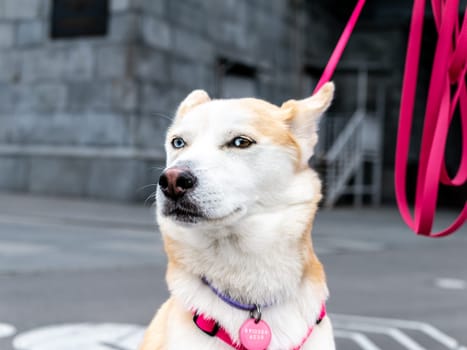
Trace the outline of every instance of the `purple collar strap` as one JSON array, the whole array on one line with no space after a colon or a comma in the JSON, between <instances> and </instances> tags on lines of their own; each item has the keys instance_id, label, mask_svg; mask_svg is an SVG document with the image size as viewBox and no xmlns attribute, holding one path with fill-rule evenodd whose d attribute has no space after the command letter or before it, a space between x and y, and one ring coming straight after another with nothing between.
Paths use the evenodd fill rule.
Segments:
<instances>
[{"instance_id":1,"label":"purple collar strap","mask_svg":"<svg viewBox=\"0 0 467 350\"><path fill-rule=\"evenodd\" d=\"M270 306L268 305L246 304L244 304L240 302L221 292L216 288L203 276L201 279L203 283L209 287L218 297L226 303L233 307L241 310L248 311L252 312L259 309L260 310L265 307Z\"/></svg>"}]
</instances>

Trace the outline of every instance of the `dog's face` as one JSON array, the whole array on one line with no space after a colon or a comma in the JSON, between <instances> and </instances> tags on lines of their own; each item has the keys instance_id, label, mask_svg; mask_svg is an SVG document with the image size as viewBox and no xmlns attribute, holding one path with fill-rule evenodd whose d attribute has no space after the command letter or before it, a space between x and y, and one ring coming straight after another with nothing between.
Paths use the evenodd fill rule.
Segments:
<instances>
[{"instance_id":1,"label":"dog's face","mask_svg":"<svg viewBox=\"0 0 467 350\"><path fill-rule=\"evenodd\" d=\"M317 194L309 193L303 194L303 189L298 182L297 174L310 171L307 164L317 140L317 121L331 102L334 86L329 82L315 96L299 101L289 101L278 107L261 100L253 99L211 100L204 91L195 90L181 104L166 138L167 166L160 179L157 194L158 217L181 226L205 225L224 226L232 225L245 216L266 211L311 197Z\"/></svg>"}]
</instances>

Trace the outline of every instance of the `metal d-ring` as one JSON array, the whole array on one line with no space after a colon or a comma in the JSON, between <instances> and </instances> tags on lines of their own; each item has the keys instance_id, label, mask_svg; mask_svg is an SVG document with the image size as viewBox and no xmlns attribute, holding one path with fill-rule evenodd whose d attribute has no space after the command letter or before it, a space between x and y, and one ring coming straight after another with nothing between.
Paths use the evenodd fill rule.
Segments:
<instances>
[{"instance_id":1,"label":"metal d-ring","mask_svg":"<svg viewBox=\"0 0 467 350\"><path fill-rule=\"evenodd\" d=\"M255 319L255 323L257 324L261 319L262 315L261 308L261 306L257 304L254 304L255 308L250 311L250 317Z\"/></svg>"}]
</instances>

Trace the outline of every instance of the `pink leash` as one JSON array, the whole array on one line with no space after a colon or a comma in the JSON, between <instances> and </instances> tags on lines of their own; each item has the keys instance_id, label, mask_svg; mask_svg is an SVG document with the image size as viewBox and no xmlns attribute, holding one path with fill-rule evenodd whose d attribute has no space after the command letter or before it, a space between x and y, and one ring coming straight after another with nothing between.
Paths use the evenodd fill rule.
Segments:
<instances>
[{"instance_id":1,"label":"pink leash","mask_svg":"<svg viewBox=\"0 0 467 350\"><path fill-rule=\"evenodd\" d=\"M432 0L435 22L439 36L436 48L431 79L428 94L417 179L414 218L412 218L407 201L406 190L406 174L418 70L425 9L425 0L415 0L408 44L400 110L400 114L395 164L395 178L396 196L401 215L408 226L418 234L433 237L441 237L452 233L463 225L467 217L467 203L453 223L445 229L436 233L431 232L437 204L438 190L440 182L449 186L462 186L467 178L467 90L465 80L467 68L467 19L465 15L461 29L459 28L458 15L459 0ZM450 178L446 169L444 157L448 132L457 104L461 118L463 144L461 163L455 176ZM451 87L455 88L454 94L451 93Z\"/></svg>"},{"instance_id":2,"label":"pink leash","mask_svg":"<svg viewBox=\"0 0 467 350\"><path fill-rule=\"evenodd\" d=\"M467 18L465 14L461 28L458 21L458 12L459 0L431 0L439 38L436 48L426 110L417 181L415 204L415 218L411 216L406 195L406 174L416 86L425 8L425 0L415 0L410 30L402 92L395 164L395 179L396 197L401 215L408 226L418 234L434 237L441 237L452 233L463 225L467 217L467 202L455 221L446 229L437 233L431 233L434 219L440 182L449 186L462 186L467 180L467 89L465 79L467 68ZM444 155L449 127L458 104L461 117L462 133L462 160L456 175L450 179L445 166ZM366 0L359 0L345 28L313 93L317 92L331 78L364 6ZM451 94L452 86L456 87L455 93Z\"/></svg>"},{"instance_id":3,"label":"pink leash","mask_svg":"<svg viewBox=\"0 0 467 350\"><path fill-rule=\"evenodd\" d=\"M353 12L343 32L340 37L336 46L322 74L322 75L313 92L313 94L317 92L324 84L330 80L344 51L344 50L353 31L365 3L365 0L358 0Z\"/></svg>"}]
</instances>

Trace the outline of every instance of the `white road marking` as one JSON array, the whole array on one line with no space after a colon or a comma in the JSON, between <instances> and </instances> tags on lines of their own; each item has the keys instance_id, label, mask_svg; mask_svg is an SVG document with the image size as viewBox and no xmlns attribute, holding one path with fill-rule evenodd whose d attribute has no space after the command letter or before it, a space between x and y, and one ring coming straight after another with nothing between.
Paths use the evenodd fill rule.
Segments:
<instances>
[{"instance_id":1,"label":"white road marking","mask_svg":"<svg viewBox=\"0 0 467 350\"><path fill-rule=\"evenodd\" d=\"M333 324L337 321L359 324L369 324L371 325L376 324L389 327L419 331L423 333L449 349L458 350L462 349L461 345L453 338L431 325L423 322L394 319L390 319L369 317L348 315L342 315L333 315Z\"/></svg>"},{"instance_id":2,"label":"white road marking","mask_svg":"<svg viewBox=\"0 0 467 350\"><path fill-rule=\"evenodd\" d=\"M467 281L461 279L449 278L437 278L435 281L435 285L440 288L444 289L457 290L463 290L467 289Z\"/></svg>"},{"instance_id":3,"label":"white road marking","mask_svg":"<svg viewBox=\"0 0 467 350\"><path fill-rule=\"evenodd\" d=\"M137 349L143 337L144 328L138 325L126 324L116 324L112 323L104 324L83 323L81 324L54 325L36 329L20 334L14 338L13 343L14 348L18 350L80 350L84 349L89 350L132 350Z\"/></svg>"},{"instance_id":4,"label":"white road marking","mask_svg":"<svg viewBox=\"0 0 467 350\"><path fill-rule=\"evenodd\" d=\"M384 334L392 338L407 349L410 350L427 350L400 330L396 328L386 326L382 326L374 324L369 324L352 322L341 320L334 318L333 320L333 324L336 328L340 328L348 330L356 330L362 332Z\"/></svg>"},{"instance_id":5,"label":"white road marking","mask_svg":"<svg viewBox=\"0 0 467 350\"><path fill-rule=\"evenodd\" d=\"M334 336L337 338L346 338L352 340L364 350L382 350L382 349L374 344L368 337L363 334L359 332L355 332L339 330L334 330Z\"/></svg>"},{"instance_id":6,"label":"white road marking","mask_svg":"<svg viewBox=\"0 0 467 350\"><path fill-rule=\"evenodd\" d=\"M9 324L4 323L0 323L0 338L5 338L13 335L17 332L16 331L15 327Z\"/></svg>"}]
</instances>

